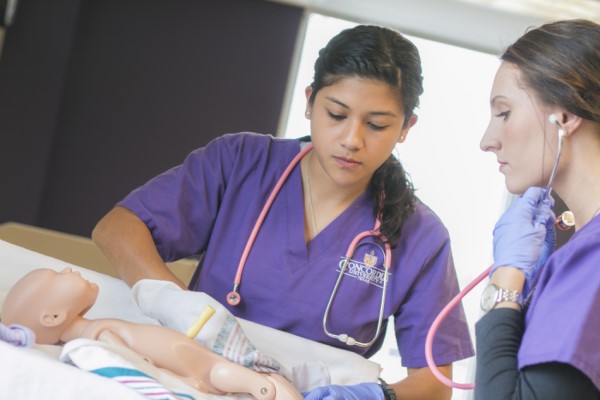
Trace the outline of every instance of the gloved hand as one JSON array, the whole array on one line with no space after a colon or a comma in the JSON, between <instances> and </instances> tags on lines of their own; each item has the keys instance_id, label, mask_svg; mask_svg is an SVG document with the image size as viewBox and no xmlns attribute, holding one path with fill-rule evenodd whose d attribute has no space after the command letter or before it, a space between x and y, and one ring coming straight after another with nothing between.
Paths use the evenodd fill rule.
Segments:
<instances>
[{"instance_id":1,"label":"gloved hand","mask_svg":"<svg viewBox=\"0 0 600 400\"><path fill-rule=\"evenodd\" d=\"M322 386L307 393L303 393L305 400L384 400L384 394L380 384L368 382L349 386L342 386L336 385Z\"/></svg>"},{"instance_id":2,"label":"gloved hand","mask_svg":"<svg viewBox=\"0 0 600 400\"><path fill-rule=\"evenodd\" d=\"M550 197L545 197L545 190L541 188L531 187L521 197L515 200L498 221L494 229L494 263L490 275L499 267L506 266L514 267L522 271L525 275L526 281L523 295L527 293L534 278L553 252L555 245L556 237L553 225L555 218L552 208L554 200Z\"/></svg>"},{"instance_id":3,"label":"gloved hand","mask_svg":"<svg viewBox=\"0 0 600 400\"><path fill-rule=\"evenodd\" d=\"M535 277L538 273L541 268L546 262L555 249L556 239L556 232L554 227L554 223L555 219L553 212L550 217L545 221L546 233L544 240L540 257L530 272L531 278L526 280L525 285L523 292L525 294L529 293L530 286Z\"/></svg>"}]
</instances>

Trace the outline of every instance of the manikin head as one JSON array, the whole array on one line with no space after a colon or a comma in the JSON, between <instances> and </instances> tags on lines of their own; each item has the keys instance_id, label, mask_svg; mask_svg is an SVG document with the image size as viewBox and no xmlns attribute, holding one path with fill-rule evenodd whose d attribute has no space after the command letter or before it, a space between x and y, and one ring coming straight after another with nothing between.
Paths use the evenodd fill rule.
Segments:
<instances>
[{"instance_id":1,"label":"manikin head","mask_svg":"<svg viewBox=\"0 0 600 400\"><path fill-rule=\"evenodd\" d=\"M98 286L85 280L81 275L70 268L67 268L59 272L49 269L37 269L30 272L20 279L9 291L2 306L0 317L4 325L21 324L33 330L36 335L36 343L43 344L54 344L59 342L62 334L74 320L84 315L92 306L95 302L98 294Z\"/></svg>"}]
</instances>

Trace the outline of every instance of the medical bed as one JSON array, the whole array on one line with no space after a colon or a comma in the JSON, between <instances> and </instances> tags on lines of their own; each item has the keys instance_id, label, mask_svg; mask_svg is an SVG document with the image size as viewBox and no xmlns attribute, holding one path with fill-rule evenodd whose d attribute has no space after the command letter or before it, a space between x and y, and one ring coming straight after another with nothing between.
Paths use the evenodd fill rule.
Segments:
<instances>
[{"instance_id":1,"label":"medical bed","mask_svg":"<svg viewBox=\"0 0 600 400\"><path fill-rule=\"evenodd\" d=\"M35 345L31 348L19 347L0 341L0 393L10 394L9 398L24 399L44 398L49 399L141 399L148 398L120 382L97 375L73 365L65 355L65 346L47 346ZM291 381L301 391L324 384L352 384L367 381L376 381L381 369L379 365L354 354L317 343L243 320L238 320L249 340L258 348L281 363L288 371L292 371ZM85 278L98 284L100 291L97 301L85 318L119 318L134 322L156 324L160 322L141 311L132 298L130 288L118 278L33 251L0 239L0 305L11 286L26 273L37 268L48 268L59 270L69 267L80 271ZM220 396L201 393L182 382L153 370L153 366L145 365L145 372L156 373L157 379L180 395L180 399L252 398L248 395ZM129 359L122 354L127 361L139 366L141 361L135 358Z\"/></svg>"}]
</instances>

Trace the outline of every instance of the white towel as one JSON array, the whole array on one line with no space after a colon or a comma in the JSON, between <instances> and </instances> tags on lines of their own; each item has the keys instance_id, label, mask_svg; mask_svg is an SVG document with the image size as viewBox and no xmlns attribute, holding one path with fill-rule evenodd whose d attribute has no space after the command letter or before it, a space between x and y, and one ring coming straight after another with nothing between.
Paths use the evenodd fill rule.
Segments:
<instances>
[{"instance_id":1,"label":"white towel","mask_svg":"<svg viewBox=\"0 0 600 400\"><path fill-rule=\"evenodd\" d=\"M196 339L211 349L232 361L250 367L280 368L279 372L288 378L300 392L305 392L320 386L332 384L349 385L365 382L376 382L381 370L381 366L355 353L330 346L275 329L234 317L227 309L216 300L205 293L184 290L171 282L145 279L138 281L132 288L133 299L144 314L157 320L162 324L180 332L186 332L208 305L215 309L215 313L198 334Z\"/></svg>"},{"instance_id":2,"label":"white towel","mask_svg":"<svg viewBox=\"0 0 600 400\"><path fill-rule=\"evenodd\" d=\"M147 315L158 320L161 324L185 334L200 315L207 305L212 307L215 311L214 315L209 319L194 339L209 349L233 362L259 372L278 372L290 379L290 375L277 360L259 351L250 341L242 329L236 318L221 304L205 293L188 291L183 290L172 282L145 279L137 282L132 288L132 297L140 309Z\"/></svg>"}]
</instances>

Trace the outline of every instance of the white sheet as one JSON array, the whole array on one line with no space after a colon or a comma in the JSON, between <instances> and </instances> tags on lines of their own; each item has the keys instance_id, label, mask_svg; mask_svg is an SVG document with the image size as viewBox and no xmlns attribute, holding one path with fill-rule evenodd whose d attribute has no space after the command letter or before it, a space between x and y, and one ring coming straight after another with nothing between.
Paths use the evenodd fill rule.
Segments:
<instances>
[{"instance_id":1,"label":"white sheet","mask_svg":"<svg viewBox=\"0 0 600 400\"><path fill-rule=\"evenodd\" d=\"M155 398L158 393L161 399L169 398L186 400L195 399L222 399L227 398L252 399L252 396L222 396L212 395L200 392L186 384L174 376L150 364L139 354L126 347L93 340L80 338L70 341L63 346L59 359L64 362L69 362L84 371L93 371L108 378L128 387L132 391L140 392L149 398Z\"/></svg>"},{"instance_id":2,"label":"white sheet","mask_svg":"<svg viewBox=\"0 0 600 400\"><path fill-rule=\"evenodd\" d=\"M89 399L139 399L144 397L117 382L82 370L59 361L60 346L36 346L30 349L22 349L0 341L0 393L10 393L13 399L31 399L35 398L56 399L84 398ZM321 384L350 384L376 380L380 371L380 366L354 354L320 344L246 321L238 320L252 342L261 350L277 359L297 377L305 376L305 382L296 382L302 390ZM48 268L59 270L69 267L80 271L85 278L97 284L100 288L98 300L86 315L89 319L102 318L119 318L140 323L158 324L157 320L146 315L138 308L131 297L130 288L121 280L22 248L0 240L0 305L4 300L6 294L18 279L31 270L39 268ZM242 396L218 396L201 394L203 399L246 397Z\"/></svg>"},{"instance_id":3,"label":"white sheet","mask_svg":"<svg viewBox=\"0 0 600 400\"><path fill-rule=\"evenodd\" d=\"M31 348L22 348L0 341L0 394L0 398L21 399L54 399L58 400L73 399L100 400L112 399L127 400L142 400L146 398L140 395L119 383L79 369L73 366L57 361L57 352L38 346Z\"/></svg>"}]
</instances>

